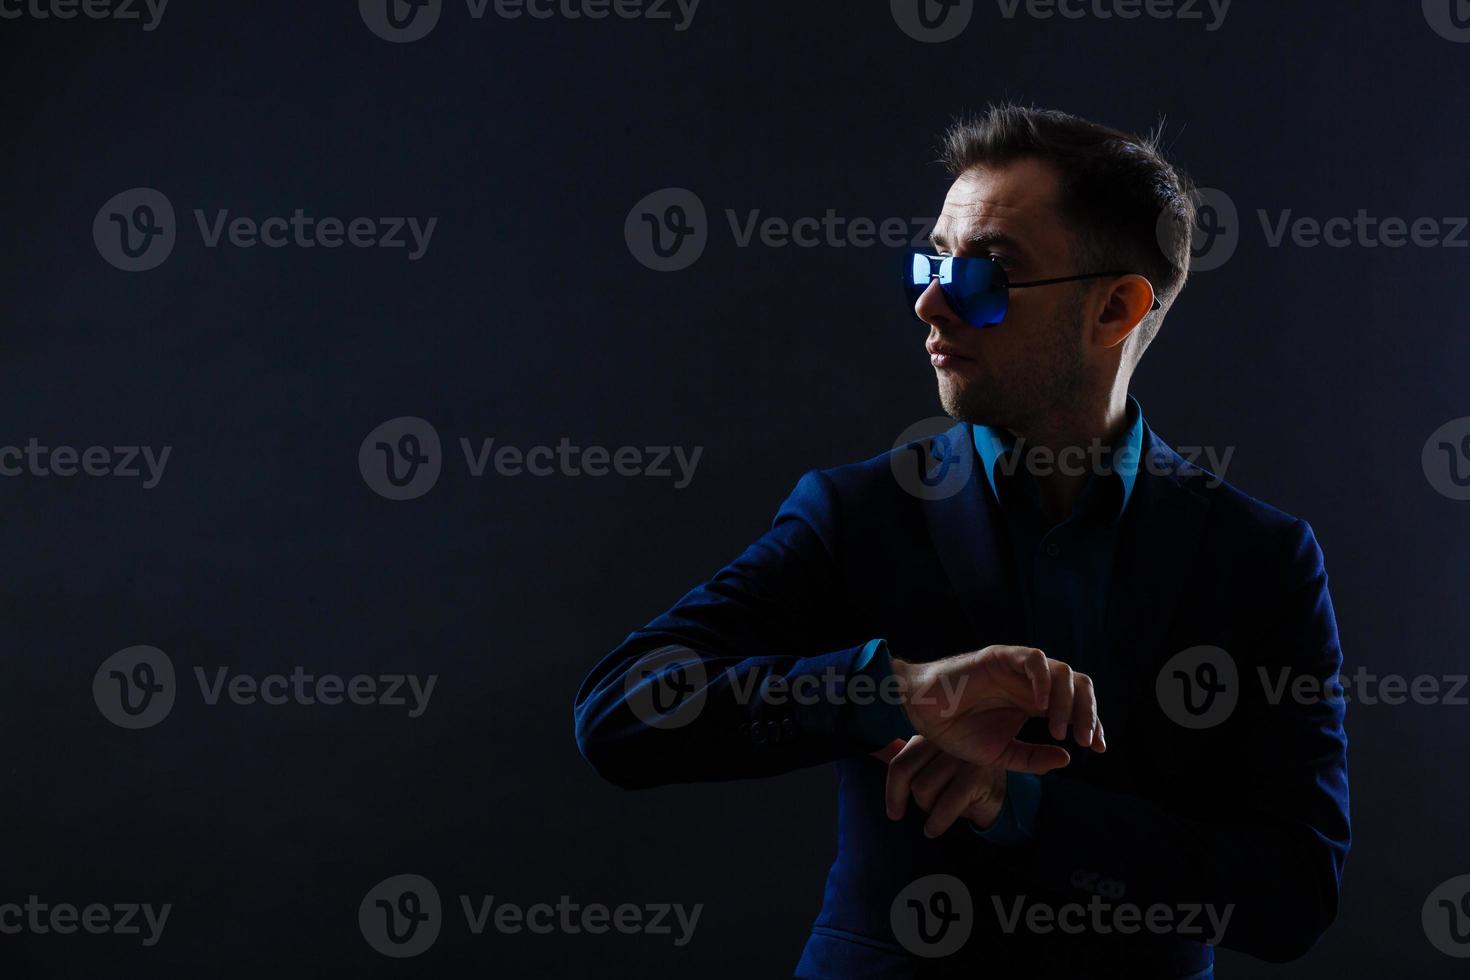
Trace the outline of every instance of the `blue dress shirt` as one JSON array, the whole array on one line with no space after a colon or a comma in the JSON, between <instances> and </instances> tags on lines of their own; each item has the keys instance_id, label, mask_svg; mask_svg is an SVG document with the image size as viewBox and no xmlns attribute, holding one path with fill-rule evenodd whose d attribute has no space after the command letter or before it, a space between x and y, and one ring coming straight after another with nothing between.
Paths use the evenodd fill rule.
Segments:
<instances>
[{"instance_id":1,"label":"blue dress shirt","mask_svg":"<svg viewBox=\"0 0 1470 980\"><path fill-rule=\"evenodd\" d=\"M1110 577L1120 521L1132 492L1142 449L1143 421L1140 403L1129 396L1125 434L1116 446L1084 447L1081 452L1058 458L1030 447L1006 431L979 425L971 426L988 488L1003 513L1031 635L1030 643L1105 687L1106 667L1099 646L1103 638ZM1032 838L1040 795L1039 776L1008 772L1005 804L994 825L976 833L997 843L1014 844ZM1090 474L1067 519L1054 524L1041 509L1033 475L1046 475L1047 468L1074 473L1081 467ZM876 746L915 734L900 706L875 703L854 713L852 725ZM856 669L879 682L891 674L891 660L884 640L871 640L859 657Z\"/></svg>"}]
</instances>

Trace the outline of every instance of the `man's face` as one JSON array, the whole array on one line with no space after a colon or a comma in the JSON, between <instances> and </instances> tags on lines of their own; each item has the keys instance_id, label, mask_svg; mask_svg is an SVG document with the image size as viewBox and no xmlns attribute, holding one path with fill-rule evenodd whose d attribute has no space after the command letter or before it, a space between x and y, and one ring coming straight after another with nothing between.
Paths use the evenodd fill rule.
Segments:
<instances>
[{"instance_id":1,"label":"man's face","mask_svg":"<svg viewBox=\"0 0 1470 980\"><path fill-rule=\"evenodd\" d=\"M1010 291L1008 310L1002 323L978 330L961 319L949 306L938 284L933 282L915 303L915 313L931 327L927 342L945 412L960 420L1020 430L1072 402L1083 384L1086 363L1082 325L1085 284L1065 284ZM1059 182L1054 170L1038 160L1021 159L1001 167L970 171L956 180L949 191L932 238L938 254L996 258L1014 283L1077 274L1071 250L1071 238L1058 212Z\"/></svg>"}]
</instances>

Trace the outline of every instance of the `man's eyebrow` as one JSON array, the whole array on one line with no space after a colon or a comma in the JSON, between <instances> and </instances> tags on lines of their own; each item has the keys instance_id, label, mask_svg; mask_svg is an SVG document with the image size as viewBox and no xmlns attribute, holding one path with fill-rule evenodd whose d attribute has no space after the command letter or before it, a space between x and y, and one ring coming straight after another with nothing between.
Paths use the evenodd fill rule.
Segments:
<instances>
[{"instance_id":1,"label":"man's eyebrow","mask_svg":"<svg viewBox=\"0 0 1470 980\"><path fill-rule=\"evenodd\" d=\"M1010 251L1024 257L1028 251L1016 240L1003 232L983 229L965 236L963 243L971 248L999 248ZM930 236L930 242L936 249L945 250L950 248L948 238L941 232L933 232Z\"/></svg>"}]
</instances>

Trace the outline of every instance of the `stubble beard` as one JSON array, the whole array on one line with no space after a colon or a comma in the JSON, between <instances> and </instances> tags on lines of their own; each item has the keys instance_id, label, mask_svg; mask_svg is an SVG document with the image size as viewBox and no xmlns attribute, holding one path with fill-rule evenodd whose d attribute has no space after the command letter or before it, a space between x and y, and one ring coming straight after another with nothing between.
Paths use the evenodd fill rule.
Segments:
<instances>
[{"instance_id":1,"label":"stubble beard","mask_svg":"<svg viewBox=\"0 0 1470 980\"><path fill-rule=\"evenodd\" d=\"M938 391L943 409L949 416L961 422L998 427L1024 432L1035 426L1037 420L1053 416L1069 407L1079 398L1084 386L1085 364L1081 343L1081 296L1076 296L1047 326L1045 333L1052 341L1045 356L1037 358L1022 368L997 373L993 370L978 378L962 378L957 373L941 374L938 380Z\"/></svg>"}]
</instances>

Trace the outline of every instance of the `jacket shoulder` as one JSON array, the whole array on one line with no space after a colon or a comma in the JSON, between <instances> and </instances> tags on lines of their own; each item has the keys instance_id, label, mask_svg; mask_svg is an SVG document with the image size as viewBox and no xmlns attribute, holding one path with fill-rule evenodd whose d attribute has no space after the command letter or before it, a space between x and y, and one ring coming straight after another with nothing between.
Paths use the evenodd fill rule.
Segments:
<instances>
[{"instance_id":1,"label":"jacket shoulder","mask_svg":"<svg viewBox=\"0 0 1470 980\"><path fill-rule=\"evenodd\" d=\"M1316 538L1308 521L1253 496L1221 476L1185 459L1150 431L1150 448L1140 466L1159 466L1162 471L1170 474L1180 486L1204 500L1209 505L1209 521L1217 533L1241 544L1268 544L1285 540L1292 541L1293 551Z\"/></svg>"}]
</instances>

